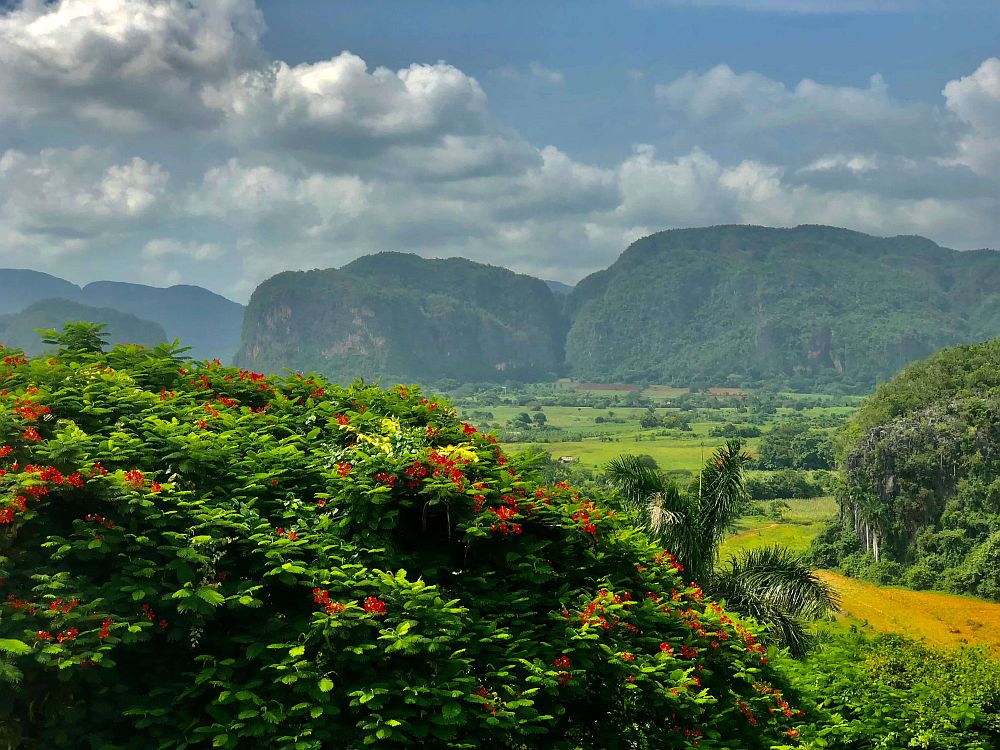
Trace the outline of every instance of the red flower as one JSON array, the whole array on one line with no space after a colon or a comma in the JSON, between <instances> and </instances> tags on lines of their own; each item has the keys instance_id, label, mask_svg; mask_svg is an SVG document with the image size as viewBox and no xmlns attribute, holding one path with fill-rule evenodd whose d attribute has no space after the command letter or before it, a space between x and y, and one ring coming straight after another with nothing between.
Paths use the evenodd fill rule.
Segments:
<instances>
[{"instance_id":1,"label":"red flower","mask_svg":"<svg viewBox=\"0 0 1000 750\"><path fill-rule=\"evenodd\" d=\"M42 439L40 434L38 433L36 429L32 427L29 427L24 430L23 435L24 439L32 441L38 441Z\"/></svg>"},{"instance_id":2,"label":"red flower","mask_svg":"<svg viewBox=\"0 0 1000 750\"><path fill-rule=\"evenodd\" d=\"M343 462L339 462L337 465L338 473L342 478L347 476L351 472L352 467L349 463Z\"/></svg>"},{"instance_id":3,"label":"red flower","mask_svg":"<svg viewBox=\"0 0 1000 750\"><path fill-rule=\"evenodd\" d=\"M137 470L131 470L126 472L124 476L125 482L135 489L139 489L145 485L145 477L141 471Z\"/></svg>"},{"instance_id":4,"label":"red flower","mask_svg":"<svg viewBox=\"0 0 1000 750\"><path fill-rule=\"evenodd\" d=\"M378 598L369 596L371 597L366 598L363 604L363 608L366 613L373 614L379 616L385 616L387 613L386 603Z\"/></svg>"}]
</instances>

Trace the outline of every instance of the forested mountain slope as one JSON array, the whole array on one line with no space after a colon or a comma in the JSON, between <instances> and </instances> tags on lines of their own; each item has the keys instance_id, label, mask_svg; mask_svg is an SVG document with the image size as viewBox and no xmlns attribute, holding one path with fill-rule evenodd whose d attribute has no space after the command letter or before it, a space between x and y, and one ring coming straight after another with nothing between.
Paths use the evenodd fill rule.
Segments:
<instances>
[{"instance_id":1,"label":"forested mountain slope","mask_svg":"<svg viewBox=\"0 0 1000 750\"><path fill-rule=\"evenodd\" d=\"M867 390L907 363L955 343L982 341L1000 333L1000 254L992 251L959 252L942 248L927 239L910 236L883 238L831 227L810 226L782 229L747 226L723 226L660 232L634 242L612 266L581 281L568 297L567 310L571 323L566 344L566 364L570 374L583 380L644 381L680 385L767 382L803 388L836 386Z\"/></svg>"},{"instance_id":2,"label":"forested mountain slope","mask_svg":"<svg viewBox=\"0 0 1000 750\"><path fill-rule=\"evenodd\" d=\"M564 324L554 295L542 280L462 259L428 260L410 254L382 253L361 258L342 268L277 274L256 289L247 308L238 363L258 369L279 371L284 368L319 371L335 379L348 382L357 377L424 382L448 377L464 381L517 379L544 380L553 376L563 361Z\"/></svg>"}]
</instances>

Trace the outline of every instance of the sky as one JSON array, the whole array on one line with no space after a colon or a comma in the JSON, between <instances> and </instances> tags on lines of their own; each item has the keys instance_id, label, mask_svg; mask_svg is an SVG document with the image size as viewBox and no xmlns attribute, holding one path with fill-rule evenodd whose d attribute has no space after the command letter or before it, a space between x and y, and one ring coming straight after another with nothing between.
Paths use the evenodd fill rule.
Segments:
<instances>
[{"instance_id":1,"label":"sky","mask_svg":"<svg viewBox=\"0 0 1000 750\"><path fill-rule=\"evenodd\" d=\"M244 303L258 283L283 270L338 267L361 255L390 249L434 257L460 256L571 284L611 263L634 240L662 229L732 223L768 225L831 224L879 235L919 234L956 249L1000 248L1000 3L995 0L461 0L23 0L0 0L0 266L42 270L78 283L107 279L156 285L197 284Z\"/></svg>"}]
</instances>

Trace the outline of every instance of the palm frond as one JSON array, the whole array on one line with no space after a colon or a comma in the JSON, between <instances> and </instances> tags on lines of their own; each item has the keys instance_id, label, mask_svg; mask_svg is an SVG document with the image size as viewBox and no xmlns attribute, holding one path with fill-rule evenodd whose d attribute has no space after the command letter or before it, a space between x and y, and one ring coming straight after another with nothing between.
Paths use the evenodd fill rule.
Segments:
<instances>
[{"instance_id":1,"label":"palm frond","mask_svg":"<svg viewBox=\"0 0 1000 750\"><path fill-rule=\"evenodd\" d=\"M707 542L715 549L735 526L737 519L745 513L750 503L750 498L745 483L745 467L752 460L752 456L744 450L742 441L734 438L715 451L702 469L698 520Z\"/></svg>"},{"instance_id":2,"label":"palm frond","mask_svg":"<svg viewBox=\"0 0 1000 750\"><path fill-rule=\"evenodd\" d=\"M625 509L639 513L651 495L664 492L667 484L663 477L653 468L642 462L639 456L631 454L623 454L611 460L604 468L603 475L610 485L617 491Z\"/></svg>"},{"instance_id":3,"label":"palm frond","mask_svg":"<svg viewBox=\"0 0 1000 750\"><path fill-rule=\"evenodd\" d=\"M832 613L838 606L837 594L813 573L809 565L801 557L783 547L773 546L746 551L739 557L730 559L714 576L711 587L714 594L726 599L730 607L750 615L760 622L770 626L774 640L789 647L792 653L798 655L808 648L809 640L806 629L806 622Z\"/></svg>"}]
</instances>

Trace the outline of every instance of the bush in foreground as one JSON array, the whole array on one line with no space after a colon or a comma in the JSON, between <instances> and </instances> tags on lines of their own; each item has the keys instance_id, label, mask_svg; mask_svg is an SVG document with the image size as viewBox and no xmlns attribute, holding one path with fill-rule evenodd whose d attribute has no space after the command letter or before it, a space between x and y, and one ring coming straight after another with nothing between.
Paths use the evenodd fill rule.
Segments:
<instances>
[{"instance_id":1,"label":"bush in foreground","mask_svg":"<svg viewBox=\"0 0 1000 750\"><path fill-rule=\"evenodd\" d=\"M541 486L487 436L460 421L449 407L409 388L335 387L314 376L270 377L213 364L189 365L172 348L119 347L107 353L76 328L51 340L63 347L54 359L26 359L16 352L0 350L0 678L9 697L0 704L0 741L27 748L338 747L759 748L798 743L799 708L785 695L754 630L705 598L668 552L568 485Z\"/></svg>"}]
</instances>

